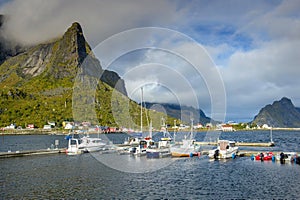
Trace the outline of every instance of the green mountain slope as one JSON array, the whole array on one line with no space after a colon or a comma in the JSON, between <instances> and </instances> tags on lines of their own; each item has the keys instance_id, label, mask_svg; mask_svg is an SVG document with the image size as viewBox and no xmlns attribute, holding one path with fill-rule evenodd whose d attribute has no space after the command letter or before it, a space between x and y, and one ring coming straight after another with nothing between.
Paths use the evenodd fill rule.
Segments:
<instances>
[{"instance_id":1,"label":"green mountain slope","mask_svg":"<svg viewBox=\"0 0 300 200\"><path fill-rule=\"evenodd\" d=\"M275 101L272 105L268 105L261 109L258 114L254 119L252 122L258 125L261 125L266 124L273 127L300 127L300 114L299 109L294 106L290 99L284 97L279 101Z\"/></svg>"},{"instance_id":2,"label":"green mountain slope","mask_svg":"<svg viewBox=\"0 0 300 200\"><path fill-rule=\"evenodd\" d=\"M61 38L55 39L46 43L37 45L30 48L25 52L5 60L0 66L0 127L6 126L12 123L25 127L28 124L33 124L37 127L41 127L49 121L55 121L59 126L65 120L91 121L98 124L112 126L125 126L131 128L135 128L139 126L139 118L140 109L139 105L128 99L124 83L117 73L110 71L103 71L99 61L95 58L89 45L84 38L81 26L77 23L73 23ZM153 113L154 118L160 119L159 113ZM158 126L159 121L153 124ZM115 109L114 103L118 105ZM84 88L87 86L91 88Z\"/></svg>"}]
</instances>

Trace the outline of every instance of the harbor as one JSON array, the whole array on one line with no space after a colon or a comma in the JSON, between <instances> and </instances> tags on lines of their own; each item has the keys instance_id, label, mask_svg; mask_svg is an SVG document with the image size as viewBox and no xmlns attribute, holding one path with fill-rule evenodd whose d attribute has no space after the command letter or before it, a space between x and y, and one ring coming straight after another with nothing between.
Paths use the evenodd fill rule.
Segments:
<instances>
[{"instance_id":1,"label":"harbor","mask_svg":"<svg viewBox=\"0 0 300 200\"><path fill-rule=\"evenodd\" d=\"M0 152L0 159L7 158L16 157L31 156L46 155L61 154L65 154L66 152L66 148L50 148L46 149L30 150L20 151L16 151ZM238 142L237 141L236 146L241 147L274 147L275 145L274 143L268 142L261 143L255 142ZM258 150L240 150L237 155L239 157L248 157L259 154L260 153L264 151ZM100 154L107 153L116 153L118 149L119 150L128 148L131 146L124 144L114 144L115 148L114 151L100 151L99 150ZM205 146L217 146L217 142L195 142L196 145ZM208 153L210 149L205 149L205 147L201 148L200 155L203 156L208 155ZM271 151L275 154L279 154L284 151L275 151L269 150ZM178 142L175 144L182 144L182 142ZM299 155L300 155L300 152L294 152Z\"/></svg>"},{"instance_id":2,"label":"harbor","mask_svg":"<svg viewBox=\"0 0 300 200\"><path fill-rule=\"evenodd\" d=\"M200 157L196 156L192 158L172 158L149 159L145 157L138 157L127 155L119 155L117 151L107 151L91 153L84 153L79 155L67 156L64 151L68 144L64 135L18 135L4 136L0 146L1 156L0 163L1 167L2 181L5 186L0 191L1 196L6 199L36 198L40 197L47 198L86 199L109 199L113 198L120 199L128 199L132 197L150 199L156 198L177 199L183 199L187 196L192 199L205 198L209 195L212 199L236 198L255 199L263 198L267 199L285 198L298 199L295 195L299 189L300 179L300 166L293 164L280 164L280 162L264 161L252 161L250 156L259 154L263 152L272 152L276 155L282 152L300 152L300 131L273 131L273 138L275 146L267 146L270 139L268 130L260 132L233 132L221 134L220 139L242 141L250 146L239 146L240 149L236 159L219 160L215 161L208 158L208 151L216 147L212 144L202 143ZM108 138L118 149L129 147L123 144L128 135L124 134L99 134L102 139ZM195 132L195 141L204 141L206 135L202 132ZM158 133L152 136L157 139L162 136ZM55 147L55 140L59 140L59 144ZM231 184L224 184L224 179ZM179 134L177 134L178 141L180 141ZM282 189L271 190L278 187ZM265 190L261 191L263 185Z\"/></svg>"}]
</instances>

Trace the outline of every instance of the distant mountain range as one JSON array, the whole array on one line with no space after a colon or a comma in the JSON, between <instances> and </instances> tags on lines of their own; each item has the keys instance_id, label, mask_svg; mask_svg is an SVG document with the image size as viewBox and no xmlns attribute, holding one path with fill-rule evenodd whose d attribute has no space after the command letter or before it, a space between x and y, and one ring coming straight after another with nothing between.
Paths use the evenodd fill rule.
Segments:
<instances>
[{"instance_id":1,"label":"distant mountain range","mask_svg":"<svg viewBox=\"0 0 300 200\"><path fill-rule=\"evenodd\" d=\"M194 124L196 123L200 123L203 125L210 123L214 124L217 123L217 122L206 116L204 112L200 109L195 109L194 107L182 105L182 106L176 104L160 103L153 103L145 102L146 108L155 110L161 112L165 112L167 115L177 119L179 119L187 124L191 124L191 119L193 119Z\"/></svg>"},{"instance_id":2,"label":"distant mountain range","mask_svg":"<svg viewBox=\"0 0 300 200\"><path fill-rule=\"evenodd\" d=\"M273 127L291 128L296 127L300 127L300 108L295 107L290 99L283 97L282 99L278 101L274 101L272 105L267 105L259 111L258 115L255 116L253 121L251 122L253 123L262 126L260 125L266 124Z\"/></svg>"}]
</instances>

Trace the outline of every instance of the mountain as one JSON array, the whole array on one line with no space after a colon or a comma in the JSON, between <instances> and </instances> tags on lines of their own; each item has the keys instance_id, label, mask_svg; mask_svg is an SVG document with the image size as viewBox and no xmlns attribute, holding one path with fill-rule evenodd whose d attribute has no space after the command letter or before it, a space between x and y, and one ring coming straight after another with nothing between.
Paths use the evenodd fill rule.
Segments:
<instances>
[{"instance_id":1,"label":"mountain","mask_svg":"<svg viewBox=\"0 0 300 200\"><path fill-rule=\"evenodd\" d=\"M165 112L167 115L177 119L182 119L180 120L188 124L191 123L191 118L193 118L194 123L200 123L203 125L208 124L206 123L211 123L215 124L217 122L206 116L204 112L200 109L195 109L194 107L175 104L159 103L152 103L146 102L145 105L147 109L151 109L155 110L159 112Z\"/></svg>"},{"instance_id":2,"label":"mountain","mask_svg":"<svg viewBox=\"0 0 300 200\"><path fill-rule=\"evenodd\" d=\"M295 107L290 99L283 97L282 99L278 101L274 101L272 105L267 105L259 111L258 115L254 117L253 123L260 125L266 124L273 127L280 127L285 128L300 127L300 109Z\"/></svg>"},{"instance_id":3,"label":"mountain","mask_svg":"<svg viewBox=\"0 0 300 200\"><path fill-rule=\"evenodd\" d=\"M50 121L54 121L61 125L64 120L95 121L94 115L101 125L116 126L122 126L133 128L139 126L139 118L140 108L138 104L128 98L124 82L117 73L107 70L103 71L99 60L96 59L89 45L85 40L82 29L79 23L75 22L67 30L63 36L44 43L33 46L29 48L25 51L16 55L3 57L3 61L0 65L0 127L6 126L12 123L25 127L28 124L34 124L38 127L42 127ZM158 119L160 118L159 114L153 114Z\"/></svg>"}]
</instances>

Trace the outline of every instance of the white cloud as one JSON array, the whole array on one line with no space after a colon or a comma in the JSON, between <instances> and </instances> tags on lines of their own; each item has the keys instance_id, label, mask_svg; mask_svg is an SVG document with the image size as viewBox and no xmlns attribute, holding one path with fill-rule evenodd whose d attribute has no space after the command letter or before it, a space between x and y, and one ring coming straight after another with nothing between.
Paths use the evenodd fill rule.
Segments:
<instances>
[{"instance_id":1,"label":"white cloud","mask_svg":"<svg viewBox=\"0 0 300 200\"><path fill-rule=\"evenodd\" d=\"M230 57L228 65L226 68L222 68L221 71L226 87L227 96L230 103L229 110L235 110L239 108L245 109L245 113L248 113L249 117L254 117L263 106L279 99L284 96L291 98L295 105L300 105L300 99L298 94L300 82L299 76L300 72L300 63L298 49L300 45L300 41L284 41L269 42L264 44L260 49L256 49L248 52L237 52Z\"/></svg>"},{"instance_id":2,"label":"white cloud","mask_svg":"<svg viewBox=\"0 0 300 200\"><path fill-rule=\"evenodd\" d=\"M8 14L10 20L6 27L9 35L25 43L36 43L62 34L72 22L77 21L82 25L84 33L91 46L96 47L97 44L113 35L125 30L147 26L171 28L193 37L196 41L204 43L205 47L218 66L226 87L228 118L251 118L258 112L261 107L285 96L290 97L296 106L300 106L299 72L300 20L300 4L298 0L292 1L211 1L157 1L153 2L148 0L134 1L128 0L116 1L104 0L100 1L92 0L83 1L77 0L69 0L61 1L15 0L7 3L0 8L1 13ZM151 32L140 32L127 38L122 38L114 44L110 43L102 52L96 52L103 66L115 61L109 68L115 70L125 78L127 87L129 91L146 82L154 82L149 88L148 99L158 98L162 101L167 101L174 98L166 89L158 91L156 83L164 83L167 88L172 88L185 104L193 104L189 101L190 91L181 82L189 84L196 93L200 102L200 107L204 109L206 113L210 113L212 100L211 95L220 91L207 89L220 84L218 72L205 57L205 49L199 54L197 47L188 40L180 41L175 39L181 33L168 35L161 32L157 36ZM199 69L195 69L179 55L188 55L188 60L199 64ZM168 51L156 49L147 49L147 47L159 47ZM129 72L136 66L140 66L137 70Z\"/></svg>"},{"instance_id":3,"label":"white cloud","mask_svg":"<svg viewBox=\"0 0 300 200\"><path fill-rule=\"evenodd\" d=\"M23 1L21 0L16 0L6 3L0 10L0 12L8 15L10 20L6 28L9 35L24 43L37 43L61 35L74 21L78 21L82 25L88 41L94 45L112 35L128 29L143 26L162 25L176 21L180 16L176 11L176 5L167 1L156 1L155 3L144 0L138 2L130 0L115 1L105 0L98 1L94 0L81 1L79 0L67 0L63 1L57 0L46 1L32 0Z\"/></svg>"}]
</instances>

